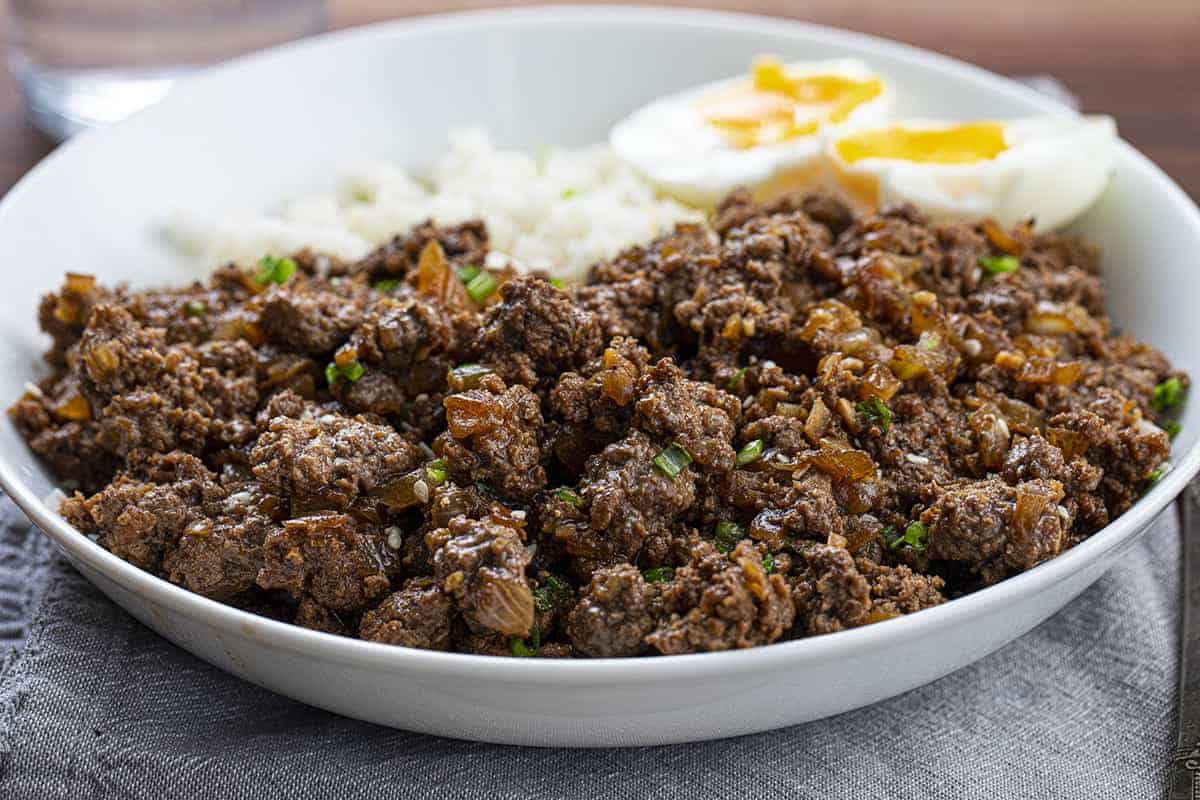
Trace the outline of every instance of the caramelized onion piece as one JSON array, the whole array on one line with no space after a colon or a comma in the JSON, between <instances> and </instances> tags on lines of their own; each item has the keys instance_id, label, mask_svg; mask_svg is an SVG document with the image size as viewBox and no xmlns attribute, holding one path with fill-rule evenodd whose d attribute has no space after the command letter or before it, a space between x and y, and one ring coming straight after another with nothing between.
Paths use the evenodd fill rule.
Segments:
<instances>
[{"instance_id":1,"label":"caramelized onion piece","mask_svg":"<svg viewBox=\"0 0 1200 800\"><path fill-rule=\"evenodd\" d=\"M990 470L998 469L1003 463L1011 447L1011 434L1008 424L1000 410L993 403L986 403L968 416L968 423L979 437L979 450L983 466Z\"/></svg>"},{"instance_id":2,"label":"caramelized onion piece","mask_svg":"<svg viewBox=\"0 0 1200 800\"><path fill-rule=\"evenodd\" d=\"M982 232L992 246L1004 253L1015 256L1021 256L1024 248L1020 242L1010 234L1001 228L994 220L986 219L980 225Z\"/></svg>"},{"instance_id":3,"label":"caramelized onion piece","mask_svg":"<svg viewBox=\"0 0 1200 800\"><path fill-rule=\"evenodd\" d=\"M417 269L417 288L419 292L435 298L449 309L464 308L467 303L466 289L458 278L441 245L435 240L430 240L420 253Z\"/></svg>"},{"instance_id":4,"label":"caramelized onion piece","mask_svg":"<svg viewBox=\"0 0 1200 800\"><path fill-rule=\"evenodd\" d=\"M507 635L527 636L534 621L534 599L530 588L524 583L509 579L496 578L485 573L480 576L481 585L478 590L474 615L475 623Z\"/></svg>"},{"instance_id":5,"label":"caramelized onion piece","mask_svg":"<svg viewBox=\"0 0 1200 800\"><path fill-rule=\"evenodd\" d=\"M837 480L857 481L875 477L876 469L874 462L866 452L852 448L829 439L822 440L820 451L808 456L809 463Z\"/></svg>"},{"instance_id":6,"label":"caramelized onion piece","mask_svg":"<svg viewBox=\"0 0 1200 800\"><path fill-rule=\"evenodd\" d=\"M63 420L81 422L91 419L91 409L86 399L80 394L75 394L52 409L54 415Z\"/></svg>"}]
</instances>

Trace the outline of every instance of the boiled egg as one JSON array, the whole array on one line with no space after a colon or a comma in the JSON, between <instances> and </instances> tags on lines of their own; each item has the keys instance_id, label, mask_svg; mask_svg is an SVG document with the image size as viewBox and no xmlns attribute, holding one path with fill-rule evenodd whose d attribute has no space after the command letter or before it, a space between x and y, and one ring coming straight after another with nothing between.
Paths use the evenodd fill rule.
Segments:
<instances>
[{"instance_id":1,"label":"boiled egg","mask_svg":"<svg viewBox=\"0 0 1200 800\"><path fill-rule=\"evenodd\" d=\"M660 190L686 203L704 208L713 206L730 191L739 186L749 186L762 198L813 185L823 173L823 137L826 133L887 120L895 96L888 83L865 64L853 59L785 64L771 57L756 60L750 75L703 86L654 101L614 127L609 141L617 154Z\"/></svg>"},{"instance_id":2,"label":"boiled egg","mask_svg":"<svg viewBox=\"0 0 1200 800\"><path fill-rule=\"evenodd\" d=\"M1032 218L1038 231L1063 227L1085 211L1103 191L1112 171L1117 138L1114 120L1106 116L1078 118L1062 117L998 121L947 122L910 121L896 122L844 132L828 138L826 148L833 183L862 211L897 202L910 202L936 219L964 221L989 217L1006 226Z\"/></svg>"}]
</instances>

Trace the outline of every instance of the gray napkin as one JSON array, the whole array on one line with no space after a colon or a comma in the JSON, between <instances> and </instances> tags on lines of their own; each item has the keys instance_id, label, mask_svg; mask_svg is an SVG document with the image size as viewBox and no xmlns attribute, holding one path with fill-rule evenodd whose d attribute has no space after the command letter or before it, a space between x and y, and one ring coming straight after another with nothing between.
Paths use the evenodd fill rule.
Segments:
<instances>
[{"instance_id":1,"label":"gray napkin","mask_svg":"<svg viewBox=\"0 0 1200 800\"><path fill-rule=\"evenodd\" d=\"M599 751L510 748L448 740L384 729L303 706L223 674L158 637L104 598L71 569L6 499L0 496L0 636L16 643L27 612L33 611L25 642L0 672L0 797L6 800L106 798L385 798L775 798L1082 798L1136 800L1162 796L1173 731L1180 547L1174 513L1168 513L1113 570L1059 614L1003 650L940 681L870 708L786 730L703 744Z\"/></svg>"}]
</instances>

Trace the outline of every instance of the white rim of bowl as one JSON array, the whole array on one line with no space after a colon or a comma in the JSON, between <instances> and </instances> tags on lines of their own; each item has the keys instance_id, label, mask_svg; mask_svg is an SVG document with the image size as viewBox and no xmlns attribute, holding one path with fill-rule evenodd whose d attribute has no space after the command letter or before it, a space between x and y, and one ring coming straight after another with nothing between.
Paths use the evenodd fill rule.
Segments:
<instances>
[{"instance_id":1,"label":"white rim of bowl","mask_svg":"<svg viewBox=\"0 0 1200 800\"><path fill-rule=\"evenodd\" d=\"M135 594L200 623L218 627L235 636L249 636L268 647L382 671L416 671L510 683L545 682L559 686L630 685L771 670L801 661L816 663L836 661L930 635L947 626L966 624L986 611L1042 591L1126 543L1164 510L1200 468L1199 440L1176 460L1171 471L1128 511L1072 549L1000 583L922 611L846 631L741 650L653 657L551 660L439 652L382 644L325 633L270 619L197 595L122 560L81 534L18 479L12 464L0 461L0 486L40 529L72 556ZM247 64L287 57L336 42L419 35L460 27L463 23L501 27L541 23L638 23L783 34L800 33L831 42L867 47L902 62L936 68L1045 109L1046 113L1076 114L1064 105L1014 81L945 55L877 37L814 24L741 13L634 6L585 6L476 10L408 18L323 34L238 58L185 80L161 103L109 128L85 133L60 147L22 178L0 203L0 218L18 201L25 188L69 152L85 151L111 131L138 124L157 107L186 100L189 90ZM1122 140L1117 158L1145 177L1187 217L1200 236L1200 211L1185 193L1151 161Z\"/></svg>"}]
</instances>

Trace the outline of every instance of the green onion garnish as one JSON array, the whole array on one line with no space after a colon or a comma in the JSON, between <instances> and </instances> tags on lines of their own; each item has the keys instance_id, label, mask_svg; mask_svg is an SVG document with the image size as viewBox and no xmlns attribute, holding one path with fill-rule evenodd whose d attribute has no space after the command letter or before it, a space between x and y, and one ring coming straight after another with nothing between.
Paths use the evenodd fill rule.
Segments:
<instances>
[{"instance_id":1,"label":"green onion garnish","mask_svg":"<svg viewBox=\"0 0 1200 800\"><path fill-rule=\"evenodd\" d=\"M569 187L563 191L561 196L563 200L567 200L578 195L578 190Z\"/></svg>"},{"instance_id":2,"label":"green onion garnish","mask_svg":"<svg viewBox=\"0 0 1200 800\"><path fill-rule=\"evenodd\" d=\"M520 657L531 657L535 656L540 646L540 630L536 624L531 627L529 643L528 646L523 638L516 636L510 637L510 648L513 656Z\"/></svg>"},{"instance_id":3,"label":"green onion garnish","mask_svg":"<svg viewBox=\"0 0 1200 800\"><path fill-rule=\"evenodd\" d=\"M1165 473L1162 468L1157 468L1148 475L1146 480L1151 485L1155 484L1161 480Z\"/></svg>"},{"instance_id":4,"label":"green onion garnish","mask_svg":"<svg viewBox=\"0 0 1200 800\"><path fill-rule=\"evenodd\" d=\"M566 285L565 281L560 278L552 277L547 280L553 286L561 290L566 290Z\"/></svg>"},{"instance_id":5,"label":"green onion garnish","mask_svg":"<svg viewBox=\"0 0 1200 800\"><path fill-rule=\"evenodd\" d=\"M764 444L763 439L758 438L749 442L740 449L736 456L736 464L739 466L745 466L755 462L761 458L764 450Z\"/></svg>"},{"instance_id":6,"label":"green onion garnish","mask_svg":"<svg viewBox=\"0 0 1200 800\"><path fill-rule=\"evenodd\" d=\"M555 495L558 499L580 509L583 505L583 499L575 492L569 488L564 487L556 490Z\"/></svg>"},{"instance_id":7,"label":"green onion garnish","mask_svg":"<svg viewBox=\"0 0 1200 800\"><path fill-rule=\"evenodd\" d=\"M333 386L338 380L343 378L351 383L355 383L362 377L365 372L365 368L358 360L354 360L342 366L340 366L333 362L330 362L325 369L325 376L329 385Z\"/></svg>"},{"instance_id":8,"label":"green onion garnish","mask_svg":"<svg viewBox=\"0 0 1200 800\"><path fill-rule=\"evenodd\" d=\"M906 545L914 550L920 551L925 549L927 545L928 531L924 525L919 522L914 521L906 527L904 534L889 542L890 549L897 549L902 545Z\"/></svg>"},{"instance_id":9,"label":"green onion garnish","mask_svg":"<svg viewBox=\"0 0 1200 800\"><path fill-rule=\"evenodd\" d=\"M193 300L188 302L185 306L185 311L188 316L197 316L205 313L207 309L206 304L200 301Z\"/></svg>"},{"instance_id":10,"label":"green onion garnish","mask_svg":"<svg viewBox=\"0 0 1200 800\"><path fill-rule=\"evenodd\" d=\"M1168 434L1169 438L1173 440L1182 430L1182 426L1179 422L1172 420L1167 420L1160 423L1160 427Z\"/></svg>"},{"instance_id":11,"label":"green onion garnish","mask_svg":"<svg viewBox=\"0 0 1200 800\"><path fill-rule=\"evenodd\" d=\"M400 282L399 279L390 278L380 280L374 283L372 287L375 290L381 292L389 292L397 288Z\"/></svg>"},{"instance_id":12,"label":"green onion garnish","mask_svg":"<svg viewBox=\"0 0 1200 800\"><path fill-rule=\"evenodd\" d=\"M481 303L485 300L495 291L497 284L495 278L489 273L485 272L481 272L467 283L466 288L467 292L471 299L477 303Z\"/></svg>"},{"instance_id":13,"label":"green onion garnish","mask_svg":"<svg viewBox=\"0 0 1200 800\"><path fill-rule=\"evenodd\" d=\"M448 478L448 471L445 459L437 459L428 463L425 468L426 476L428 481L435 486L442 485Z\"/></svg>"},{"instance_id":14,"label":"green onion garnish","mask_svg":"<svg viewBox=\"0 0 1200 800\"><path fill-rule=\"evenodd\" d=\"M669 566L662 566L649 569L643 571L644 580L649 583L667 582L674 578L674 568Z\"/></svg>"},{"instance_id":15,"label":"green onion garnish","mask_svg":"<svg viewBox=\"0 0 1200 800\"><path fill-rule=\"evenodd\" d=\"M857 403L856 409L869 423L878 427L884 434L889 431L893 415L888 406L877 397L873 397L868 400Z\"/></svg>"},{"instance_id":16,"label":"green onion garnish","mask_svg":"<svg viewBox=\"0 0 1200 800\"><path fill-rule=\"evenodd\" d=\"M1001 256L980 257L978 261L979 265L987 272L992 275L1016 272L1020 266L1019 259L1011 255L999 255Z\"/></svg>"},{"instance_id":17,"label":"green onion garnish","mask_svg":"<svg viewBox=\"0 0 1200 800\"><path fill-rule=\"evenodd\" d=\"M734 392L747 371L748 367L741 367L727 383L727 389Z\"/></svg>"},{"instance_id":18,"label":"green onion garnish","mask_svg":"<svg viewBox=\"0 0 1200 800\"><path fill-rule=\"evenodd\" d=\"M725 520L718 522L715 531L715 542L717 549L721 552L726 553L730 552L739 541L744 538L744 532L740 525L735 522Z\"/></svg>"},{"instance_id":19,"label":"green onion garnish","mask_svg":"<svg viewBox=\"0 0 1200 800\"><path fill-rule=\"evenodd\" d=\"M1178 378L1173 376L1156 385L1153 390L1151 404L1156 411L1163 411L1179 404L1182 400L1184 388Z\"/></svg>"},{"instance_id":20,"label":"green onion garnish","mask_svg":"<svg viewBox=\"0 0 1200 800\"><path fill-rule=\"evenodd\" d=\"M658 469L669 478L675 478L692 460L687 451L677 444L672 443L653 458L653 462Z\"/></svg>"},{"instance_id":21,"label":"green onion garnish","mask_svg":"<svg viewBox=\"0 0 1200 800\"><path fill-rule=\"evenodd\" d=\"M255 277L255 281L262 287L269 283L284 284L295 272L298 266L291 258L266 255L259 262L259 270Z\"/></svg>"},{"instance_id":22,"label":"green onion garnish","mask_svg":"<svg viewBox=\"0 0 1200 800\"><path fill-rule=\"evenodd\" d=\"M768 575L773 573L775 569L775 560L773 554L768 553L762 558L762 562L764 569Z\"/></svg>"},{"instance_id":23,"label":"green onion garnish","mask_svg":"<svg viewBox=\"0 0 1200 800\"><path fill-rule=\"evenodd\" d=\"M468 265L457 270L457 275L462 283L467 284L481 273L482 269L480 267L472 265Z\"/></svg>"},{"instance_id":24,"label":"green onion garnish","mask_svg":"<svg viewBox=\"0 0 1200 800\"><path fill-rule=\"evenodd\" d=\"M533 591L535 610L539 613L545 613L566 602L571 597L572 592L569 586L552 575L548 575L543 584Z\"/></svg>"},{"instance_id":25,"label":"green onion garnish","mask_svg":"<svg viewBox=\"0 0 1200 800\"><path fill-rule=\"evenodd\" d=\"M467 389L477 388L483 377L493 373L493 368L474 363L460 365L450 370L448 381L452 380L461 384Z\"/></svg>"}]
</instances>

